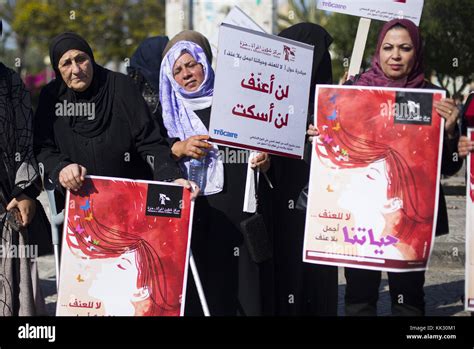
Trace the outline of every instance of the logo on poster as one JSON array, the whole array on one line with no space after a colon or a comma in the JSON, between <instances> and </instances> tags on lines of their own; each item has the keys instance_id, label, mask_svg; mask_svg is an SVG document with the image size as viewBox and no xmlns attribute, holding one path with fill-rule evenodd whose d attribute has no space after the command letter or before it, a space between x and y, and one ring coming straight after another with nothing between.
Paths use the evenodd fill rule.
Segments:
<instances>
[{"instance_id":1,"label":"logo on poster","mask_svg":"<svg viewBox=\"0 0 474 349\"><path fill-rule=\"evenodd\" d=\"M291 61L291 62L295 61L295 49L294 47L290 47L286 45L283 45L284 60L287 61Z\"/></svg>"},{"instance_id":2,"label":"logo on poster","mask_svg":"<svg viewBox=\"0 0 474 349\"><path fill-rule=\"evenodd\" d=\"M161 205L165 206L166 205L166 201L170 201L171 199L167 196L164 194L160 193L159 196L159 200Z\"/></svg>"},{"instance_id":3,"label":"logo on poster","mask_svg":"<svg viewBox=\"0 0 474 349\"><path fill-rule=\"evenodd\" d=\"M183 188L179 186L172 186L149 184L147 194L146 216L160 216L181 218L181 204L183 193Z\"/></svg>"},{"instance_id":4,"label":"logo on poster","mask_svg":"<svg viewBox=\"0 0 474 349\"><path fill-rule=\"evenodd\" d=\"M408 92L396 92L395 104L389 101L386 111L392 111L394 114L394 119L395 123L406 124L427 125L431 125L432 119L433 95L428 93Z\"/></svg>"},{"instance_id":5,"label":"logo on poster","mask_svg":"<svg viewBox=\"0 0 474 349\"><path fill-rule=\"evenodd\" d=\"M214 134L217 135L227 137L234 138L238 138L238 133L230 132L227 131L222 129L214 129Z\"/></svg>"}]
</instances>

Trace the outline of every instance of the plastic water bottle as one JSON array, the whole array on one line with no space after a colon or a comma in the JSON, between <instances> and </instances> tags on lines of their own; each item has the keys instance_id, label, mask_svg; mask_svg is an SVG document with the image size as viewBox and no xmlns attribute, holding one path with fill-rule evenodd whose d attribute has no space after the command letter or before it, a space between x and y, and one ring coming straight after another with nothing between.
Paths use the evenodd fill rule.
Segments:
<instances>
[{"instance_id":1,"label":"plastic water bottle","mask_svg":"<svg viewBox=\"0 0 474 349\"><path fill-rule=\"evenodd\" d=\"M190 161L189 168L189 174L188 179L195 182L201 190L203 192L206 182L207 169L206 162L206 157L203 157L199 159L194 159L193 157Z\"/></svg>"}]
</instances>

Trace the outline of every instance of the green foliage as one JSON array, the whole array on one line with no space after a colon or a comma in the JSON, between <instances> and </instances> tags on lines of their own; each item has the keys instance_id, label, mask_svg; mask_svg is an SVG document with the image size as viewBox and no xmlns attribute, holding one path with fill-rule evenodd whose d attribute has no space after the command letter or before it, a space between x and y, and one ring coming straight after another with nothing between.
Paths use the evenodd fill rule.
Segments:
<instances>
[{"instance_id":1,"label":"green foliage","mask_svg":"<svg viewBox=\"0 0 474 349\"><path fill-rule=\"evenodd\" d=\"M316 1L296 0L288 0L288 4L287 11L281 12L278 13L278 27L280 31L294 24L302 22L307 22L316 23L324 26L326 22L327 17L323 11L317 10L316 5Z\"/></svg>"},{"instance_id":2,"label":"green foliage","mask_svg":"<svg viewBox=\"0 0 474 349\"><path fill-rule=\"evenodd\" d=\"M40 59L48 55L48 44L53 37L65 31L73 31L84 37L92 47L96 59L101 65L111 61L119 62L130 56L141 41L150 36L163 34L165 29L164 25L165 7L164 0L116 0L112 1L94 0L18 0L16 1L8 1L6 5L0 6L0 14L10 25L15 34L18 49L18 56L23 58L28 57L26 50L35 50L40 52ZM26 66L28 70L34 66L26 60Z\"/></svg>"},{"instance_id":3,"label":"green foliage","mask_svg":"<svg viewBox=\"0 0 474 349\"><path fill-rule=\"evenodd\" d=\"M470 0L442 1L444 0L430 0L425 2L420 27L425 43L425 65L427 74L435 73L440 84L445 87L449 78L453 78L457 76L462 76L463 80L462 84L458 86L454 86L453 92L461 91L474 77L474 23L472 19L474 12L474 1Z\"/></svg>"},{"instance_id":4,"label":"green foliage","mask_svg":"<svg viewBox=\"0 0 474 349\"><path fill-rule=\"evenodd\" d=\"M355 16L351 16L337 13L333 13L329 17L326 28L332 36L334 40L333 44L331 47L332 55L333 71L334 81L338 81L348 69L356 36L360 18ZM362 70L370 67L371 58L373 57L377 41L379 31L383 23L372 19L368 36L364 55L364 59L362 63Z\"/></svg>"}]
</instances>

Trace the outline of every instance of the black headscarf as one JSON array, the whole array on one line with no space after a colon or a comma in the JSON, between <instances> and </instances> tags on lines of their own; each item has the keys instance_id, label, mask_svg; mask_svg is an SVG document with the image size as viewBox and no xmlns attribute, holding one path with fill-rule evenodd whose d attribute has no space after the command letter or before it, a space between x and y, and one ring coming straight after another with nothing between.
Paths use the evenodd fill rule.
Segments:
<instances>
[{"instance_id":1,"label":"black headscarf","mask_svg":"<svg viewBox=\"0 0 474 349\"><path fill-rule=\"evenodd\" d=\"M331 58L328 49L333 40L329 33L322 26L312 23L299 23L288 28L280 32L278 36L315 46L314 47L313 62L310 88L310 106L314 105L314 95L316 87L316 84L332 84L332 73Z\"/></svg>"},{"instance_id":2,"label":"black headscarf","mask_svg":"<svg viewBox=\"0 0 474 349\"><path fill-rule=\"evenodd\" d=\"M132 69L139 71L148 82L152 85L156 92L159 90L159 82L160 68L164 49L169 40L167 36L157 36L145 39L138 47L130 59L130 67L127 69L129 73Z\"/></svg>"},{"instance_id":3,"label":"black headscarf","mask_svg":"<svg viewBox=\"0 0 474 349\"><path fill-rule=\"evenodd\" d=\"M67 102L68 103L93 103L95 108L94 118L92 119L87 115L68 115L71 128L77 133L85 137L95 137L102 133L107 126L111 117L115 87L115 78L108 70L96 64L94 58L92 50L86 40L74 33L66 32L55 37L50 44L50 57L52 66L56 74L55 94L59 103ZM77 92L67 87L63 80L58 68L59 61L66 52L73 49L79 50L89 55L93 68L93 78L89 87L84 92Z\"/></svg>"}]
</instances>

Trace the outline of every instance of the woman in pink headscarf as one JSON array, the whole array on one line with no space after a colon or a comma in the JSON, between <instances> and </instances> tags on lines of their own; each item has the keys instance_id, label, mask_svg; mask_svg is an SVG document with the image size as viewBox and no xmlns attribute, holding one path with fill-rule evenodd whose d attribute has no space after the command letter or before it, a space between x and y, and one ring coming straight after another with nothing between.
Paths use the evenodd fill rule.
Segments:
<instances>
[{"instance_id":1,"label":"woman in pink headscarf","mask_svg":"<svg viewBox=\"0 0 474 349\"><path fill-rule=\"evenodd\" d=\"M411 21L404 19L394 19L385 24L380 33L375 54L372 60L371 69L364 73L351 78L345 83L350 85L405 88L423 88L440 89L425 79L423 68L423 50L421 37L418 28ZM347 316L377 316L376 308L382 272L352 268L345 268L345 275L347 283L345 298L345 310ZM423 289L425 277L425 271L418 272L388 273L388 278L392 303L392 315L410 316L425 315L424 293ZM462 164L455 155L459 134L457 129L458 109L452 99L443 99L434 104L436 110L445 120L445 128L441 172L445 175L452 175L458 171ZM439 199L438 218L436 228L436 235L448 234L448 220L445 200L441 189ZM308 130L308 136L317 136L318 132L311 124Z\"/></svg>"}]
</instances>

